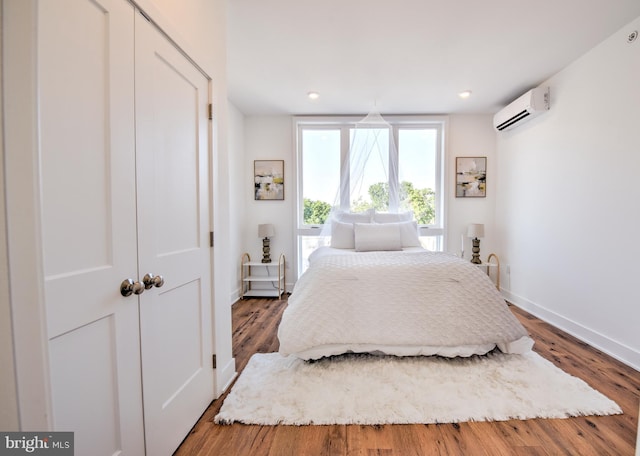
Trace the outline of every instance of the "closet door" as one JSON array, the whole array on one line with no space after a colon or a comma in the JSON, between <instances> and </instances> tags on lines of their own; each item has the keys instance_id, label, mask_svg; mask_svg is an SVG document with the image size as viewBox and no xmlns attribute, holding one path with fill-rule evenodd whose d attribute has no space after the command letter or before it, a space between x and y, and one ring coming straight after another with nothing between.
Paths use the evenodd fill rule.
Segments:
<instances>
[{"instance_id":1,"label":"closet door","mask_svg":"<svg viewBox=\"0 0 640 456\"><path fill-rule=\"evenodd\" d=\"M124 278L137 279L135 170L133 42L134 38L134 9L124 0L41 0L38 4L38 56L41 215L44 286L49 341L54 430L75 432L76 454L110 454L143 455L144 449L139 340L138 300L136 296L123 297L119 288Z\"/></svg>"},{"instance_id":2,"label":"closet door","mask_svg":"<svg viewBox=\"0 0 640 456\"><path fill-rule=\"evenodd\" d=\"M141 338L145 426L147 453L151 455L170 454L180 443L214 397L212 354L211 282L209 237L208 104L208 82L199 70L174 47L157 29L137 13L136 18L136 139L137 160L139 277L147 275L162 276L164 282L161 287L153 286L140 295Z\"/></svg>"}]
</instances>

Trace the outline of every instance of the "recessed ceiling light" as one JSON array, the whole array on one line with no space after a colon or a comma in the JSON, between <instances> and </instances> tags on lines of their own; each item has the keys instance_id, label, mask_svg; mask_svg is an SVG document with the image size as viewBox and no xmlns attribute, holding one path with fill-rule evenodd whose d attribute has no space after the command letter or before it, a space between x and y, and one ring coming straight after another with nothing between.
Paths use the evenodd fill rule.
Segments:
<instances>
[{"instance_id":1,"label":"recessed ceiling light","mask_svg":"<svg viewBox=\"0 0 640 456\"><path fill-rule=\"evenodd\" d=\"M317 100L319 97L320 96L318 92L312 91L307 93L308 97L308 98L312 100Z\"/></svg>"},{"instance_id":2,"label":"recessed ceiling light","mask_svg":"<svg viewBox=\"0 0 640 456\"><path fill-rule=\"evenodd\" d=\"M472 93L470 90L467 90L460 92L458 95L460 98L465 99L470 97Z\"/></svg>"}]
</instances>

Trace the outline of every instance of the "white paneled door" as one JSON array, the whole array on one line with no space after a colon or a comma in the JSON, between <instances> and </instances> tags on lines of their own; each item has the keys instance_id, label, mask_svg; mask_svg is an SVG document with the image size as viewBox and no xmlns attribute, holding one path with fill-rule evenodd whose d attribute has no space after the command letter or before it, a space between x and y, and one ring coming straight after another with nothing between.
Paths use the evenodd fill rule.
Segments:
<instances>
[{"instance_id":1,"label":"white paneled door","mask_svg":"<svg viewBox=\"0 0 640 456\"><path fill-rule=\"evenodd\" d=\"M177 446L213 399L212 338L210 270L208 172L208 83L205 77L153 26L138 14L136 18L136 141L138 180L138 224L139 276L151 275L163 277L164 285L160 288L153 287L140 295L141 338L144 404L147 450L150 455L163 455L165 449Z\"/></svg>"},{"instance_id":2,"label":"white paneled door","mask_svg":"<svg viewBox=\"0 0 640 456\"><path fill-rule=\"evenodd\" d=\"M49 341L53 419L55 430L74 431L76 454L144 454L144 438L140 362L138 301L135 295L126 298L120 294L119 285L124 278L137 279L135 174L134 71L133 67L134 9L123 0L43 0L38 3L38 76L39 92L41 217L46 310Z\"/></svg>"},{"instance_id":3,"label":"white paneled door","mask_svg":"<svg viewBox=\"0 0 640 456\"><path fill-rule=\"evenodd\" d=\"M208 244L209 198L207 101L208 81L193 64L125 0L42 0L38 2L38 72L42 251L54 430L75 431L75 454L171 455L213 398L210 250ZM123 297L120 285L129 278L137 292Z\"/></svg>"}]
</instances>

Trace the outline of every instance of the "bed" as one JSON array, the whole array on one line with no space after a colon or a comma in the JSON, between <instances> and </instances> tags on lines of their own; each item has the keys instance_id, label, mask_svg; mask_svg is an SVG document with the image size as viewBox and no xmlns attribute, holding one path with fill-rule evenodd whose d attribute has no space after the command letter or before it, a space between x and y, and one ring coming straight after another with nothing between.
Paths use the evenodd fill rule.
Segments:
<instances>
[{"instance_id":1,"label":"bed","mask_svg":"<svg viewBox=\"0 0 640 456\"><path fill-rule=\"evenodd\" d=\"M348 353L375 353L401 356L436 355L449 357L482 355L497 348L506 353L524 353L532 349L533 343L525 329L510 311L502 297L486 274L469 262L447 253L427 251L402 238L402 228L371 223L353 223L355 243L353 247L321 247L312 253L308 268L295 285L278 330L280 353L308 360ZM395 241L390 246L388 238L380 243L380 238L386 238L400 236L400 245ZM380 233L386 231L397 233L392 236ZM407 222L383 224L400 225Z\"/></svg>"}]
</instances>

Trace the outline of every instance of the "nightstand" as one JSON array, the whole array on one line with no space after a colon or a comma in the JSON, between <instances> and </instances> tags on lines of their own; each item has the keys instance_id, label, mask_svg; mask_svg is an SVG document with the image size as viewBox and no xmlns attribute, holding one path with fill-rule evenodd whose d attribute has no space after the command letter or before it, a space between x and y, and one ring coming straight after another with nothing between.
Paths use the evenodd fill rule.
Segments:
<instances>
[{"instance_id":1,"label":"nightstand","mask_svg":"<svg viewBox=\"0 0 640 456\"><path fill-rule=\"evenodd\" d=\"M495 278L496 289L500 290L500 262L498 256L492 253L488 256L486 263L477 264L476 266L481 267L485 267L487 275L491 278L492 274L490 273L494 270L496 271Z\"/></svg>"},{"instance_id":2,"label":"nightstand","mask_svg":"<svg viewBox=\"0 0 640 456\"><path fill-rule=\"evenodd\" d=\"M285 290L285 256L281 254L277 262L266 263L251 261L249 253L244 253L241 262L241 289L240 298L251 297L276 297L280 300ZM267 285L271 284L272 288L253 288L251 283L262 283Z\"/></svg>"}]
</instances>

